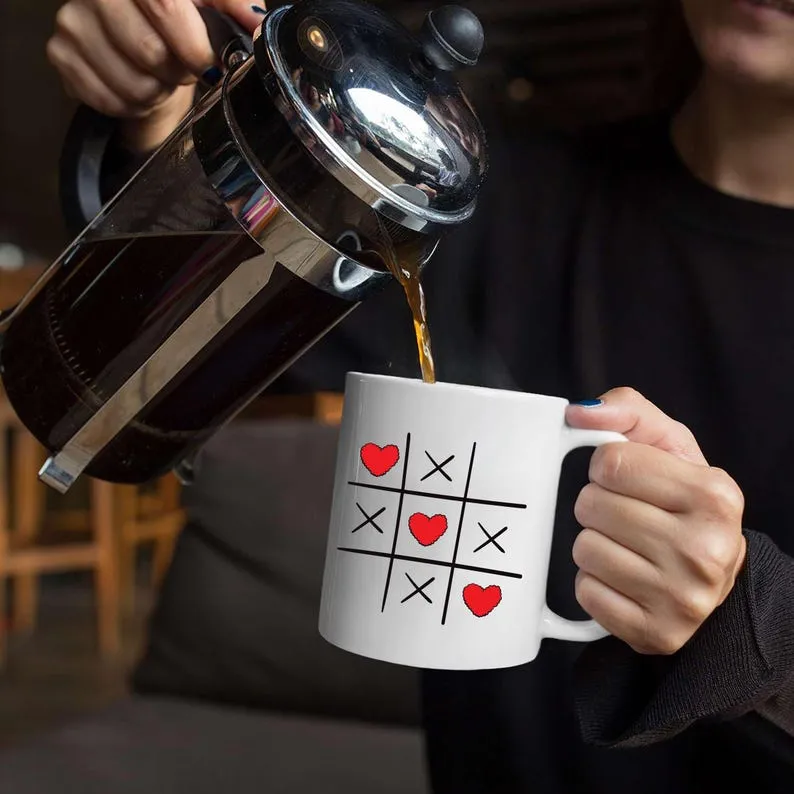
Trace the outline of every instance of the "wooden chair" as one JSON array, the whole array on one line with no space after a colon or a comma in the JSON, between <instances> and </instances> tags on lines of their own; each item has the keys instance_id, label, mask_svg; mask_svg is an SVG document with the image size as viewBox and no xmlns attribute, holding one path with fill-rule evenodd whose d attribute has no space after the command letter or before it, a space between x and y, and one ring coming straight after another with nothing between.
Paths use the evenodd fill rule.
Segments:
<instances>
[{"instance_id":1,"label":"wooden chair","mask_svg":"<svg viewBox=\"0 0 794 794\"><path fill-rule=\"evenodd\" d=\"M61 533L80 532L89 524L96 524L101 533L110 535L113 539L116 566L119 620L133 611L135 606L136 573L138 553L142 546L153 546L151 587L156 590L169 566L174 547L185 518L180 502L180 484L174 475L170 474L153 483L142 486L115 484L86 478L89 493L85 505L52 511L48 522Z\"/></svg>"},{"instance_id":2,"label":"wooden chair","mask_svg":"<svg viewBox=\"0 0 794 794\"><path fill-rule=\"evenodd\" d=\"M8 579L12 584L11 631L28 632L35 628L38 598L38 579L41 574L84 569L94 571L99 653L103 655L116 654L121 644L121 618L134 607L136 561L139 549L144 545L153 545L151 588L158 588L169 566L176 540L186 518L180 504L180 484L174 475L169 475L150 485L142 487L113 484L85 478L86 506L58 508L59 497L54 497L54 509L47 510L48 491L36 475L47 454L21 424L0 391L0 569L0 615L5 614L4 585ZM312 416L318 423L339 424L343 396L328 392L299 396L266 396L255 402L241 418L258 419ZM4 656L6 631L0 626L0 662ZM87 540L73 541L75 534L89 535Z\"/></svg>"},{"instance_id":3,"label":"wooden chair","mask_svg":"<svg viewBox=\"0 0 794 794\"><path fill-rule=\"evenodd\" d=\"M35 627L38 597L38 578L41 574L78 570L92 570L95 577L99 649L103 655L114 654L119 650L120 641L116 553L111 512L113 506L102 489L91 483L92 508L86 528L87 540L64 542L49 531L45 506L47 488L38 481L37 473L44 458L44 451L17 419L4 396L0 401L0 614L4 619L0 631L0 662L5 658L7 631L5 594L7 581L11 583L10 631L29 632Z\"/></svg>"}]
</instances>

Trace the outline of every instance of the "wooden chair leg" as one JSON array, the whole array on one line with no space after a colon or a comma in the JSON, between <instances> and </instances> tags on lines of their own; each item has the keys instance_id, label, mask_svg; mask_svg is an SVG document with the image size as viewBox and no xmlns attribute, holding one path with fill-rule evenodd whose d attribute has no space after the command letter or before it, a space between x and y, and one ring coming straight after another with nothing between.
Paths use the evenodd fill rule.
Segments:
<instances>
[{"instance_id":1,"label":"wooden chair leg","mask_svg":"<svg viewBox=\"0 0 794 794\"><path fill-rule=\"evenodd\" d=\"M121 614L119 600L119 588L117 564L116 533L116 509L113 484L92 479L91 486L91 521L94 541L97 545L96 588L96 599L99 648L102 656L117 655L121 646Z\"/></svg>"},{"instance_id":2,"label":"wooden chair leg","mask_svg":"<svg viewBox=\"0 0 794 794\"><path fill-rule=\"evenodd\" d=\"M6 597L7 575L8 537L9 518L8 459L7 428L0 425L0 668L5 666L7 654L7 612Z\"/></svg>"},{"instance_id":3,"label":"wooden chair leg","mask_svg":"<svg viewBox=\"0 0 794 794\"><path fill-rule=\"evenodd\" d=\"M0 669L4 668L7 658L8 620L6 590L8 582L7 575L7 534L4 526L0 532Z\"/></svg>"},{"instance_id":4,"label":"wooden chair leg","mask_svg":"<svg viewBox=\"0 0 794 794\"><path fill-rule=\"evenodd\" d=\"M158 485L158 492L160 499L160 506L163 511L167 511L179 509L181 502L181 490L182 486L177 478L173 473L169 473L162 478Z\"/></svg>"},{"instance_id":5,"label":"wooden chair leg","mask_svg":"<svg viewBox=\"0 0 794 794\"><path fill-rule=\"evenodd\" d=\"M27 431L19 430L14 434L13 461L14 516L13 527L13 543L15 548L21 548L32 544L40 530L44 507L44 498L43 487L37 479L37 473L42 461L42 452L36 440ZM38 576L33 573L24 573L13 576L13 611L12 624L14 632L29 633L35 628L38 604Z\"/></svg>"},{"instance_id":6,"label":"wooden chair leg","mask_svg":"<svg viewBox=\"0 0 794 794\"><path fill-rule=\"evenodd\" d=\"M119 539L118 557L120 599L122 612L128 616L134 611L135 605L136 570L137 560L137 546L128 536L128 532L124 528Z\"/></svg>"},{"instance_id":7,"label":"wooden chair leg","mask_svg":"<svg viewBox=\"0 0 794 794\"><path fill-rule=\"evenodd\" d=\"M115 490L118 546L117 548L118 576L121 598L121 607L123 614L130 614L134 611L135 600L137 549L134 534L135 519L138 507L138 488L131 486L117 486Z\"/></svg>"},{"instance_id":8,"label":"wooden chair leg","mask_svg":"<svg viewBox=\"0 0 794 794\"><path fill-rule=\"evenodd\" d=\"M176 543L176 536L158 538L155 542L152 564L152 586L155 591L159 590L165 576L171 563Z\"/></svg>"}]
</instances>

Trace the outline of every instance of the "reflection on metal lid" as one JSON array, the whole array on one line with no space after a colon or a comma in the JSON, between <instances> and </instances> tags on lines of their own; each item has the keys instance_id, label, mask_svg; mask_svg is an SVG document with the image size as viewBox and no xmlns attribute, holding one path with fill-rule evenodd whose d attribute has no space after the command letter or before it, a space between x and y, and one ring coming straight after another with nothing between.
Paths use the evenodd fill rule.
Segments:
<instances>
[{"instance_id":1,"label":"reflection on metal lid","mask_svg":"<svg viewBox=\"0 0 794 794\"><path fill-rule=\"evenodd\" d=\"M475 114L451 73L433 69L423 56L421 45L404 27L376 7L354 0L303 0L297 4L272 11L263 28L268 54L294 112L328 156L386 196L394 195L391 185L406 185L416 190L396 198L397 206L414 208L418 215L459 215L470 212L486 170L487 158L484 132ZM314 152L322 162L323 153Z\"/></svg>"}]
</instances>

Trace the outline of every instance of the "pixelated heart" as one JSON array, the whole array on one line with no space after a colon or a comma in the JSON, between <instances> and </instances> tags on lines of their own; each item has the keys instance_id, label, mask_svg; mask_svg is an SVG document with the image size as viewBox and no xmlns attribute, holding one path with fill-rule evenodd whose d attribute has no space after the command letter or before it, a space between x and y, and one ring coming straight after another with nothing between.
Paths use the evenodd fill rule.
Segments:
<instances>
[{"instance_id":1,"label":"pixelated heart","mask_svg":"<svg viewBox=\"0 0 794 794\"><path fill-rule=\"evenodd\" d=\"M500 602L502 597L502 593L500 587L496 585L491 585L484 588L477 584L472 583L463 588L463 599L465 604L476 617L483 617L490 613Z\"/></svg>"},{"instance_id":2,"label":"pixelated heart","mask_svg":"<svg viewBox=\"0 0 794 794\"><path fill-rule=\"evenodd\" d=\"M428 546L434 543L446 532L448 525L446 516L440 514L430 517L422 513L415 513L409 517L409 529L411 533L420 544L424 546Z\"/></svg>"},{"instance_id":3,"label":"pixelated heart","mask_svg":"<svg viewBox=\"0 0 794 794\"><path fill-rule=\"evenodd\" d=\"M361 449L360 456L364 465L371 474L376 477L384 476L387 473L395 466L399 459L399 450L397 446L393 445L389 445L381 447L373 443L367 443Z\"/></svg>"}]
</instances>

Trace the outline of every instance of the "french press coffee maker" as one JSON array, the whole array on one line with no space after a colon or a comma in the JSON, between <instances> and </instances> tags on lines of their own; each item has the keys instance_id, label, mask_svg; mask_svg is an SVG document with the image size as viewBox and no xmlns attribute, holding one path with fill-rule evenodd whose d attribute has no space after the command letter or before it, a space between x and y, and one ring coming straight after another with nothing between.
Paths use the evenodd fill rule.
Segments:
<instances>
[{"instance_id":1,"label":"french press coffee maker","mask_svg":"<svg viewBox=\"0 0 794 794\"><path fill-rule=\"evenodd\" d=\"M453 75L456 68L475 64L482 46L482 27L468 10L448 5L430 13L417 37L379 9L357 0L303 0L270 10L247 47L243 37L232 37L223 47L224 76L118 194L96 216L1 323L0 362L5 392L22 422L51 453L38 476L59 492L66 492L81 473L112 482L141 484L178 466L361 301L392 279L385 266L388 256L423 267L445 231L471 217L487 165L484 130Z\"/></svg>"}]
</instances>

